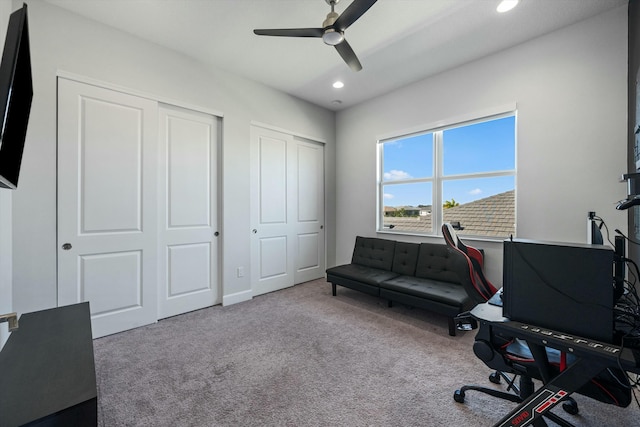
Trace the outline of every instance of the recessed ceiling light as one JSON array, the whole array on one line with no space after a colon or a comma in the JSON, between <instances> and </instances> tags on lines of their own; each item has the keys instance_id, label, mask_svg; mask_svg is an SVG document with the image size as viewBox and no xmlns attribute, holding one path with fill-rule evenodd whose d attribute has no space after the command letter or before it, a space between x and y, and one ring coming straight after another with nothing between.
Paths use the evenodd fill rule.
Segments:
<instances>
[{"instance_id":1,"label":"recessed ceiling light","mask_svg":"<svg viewBox=\"0 0 640 427\"><path fill-rule=\"evenodd\" d=\"M340 100L334 100L330 102L334 105L338 105L342 104L342 101Z\"/></svg>"},{"instance_id":2,"label":"recessed ceiling light","mask_svg":"<svg viewBox=\"0 0 640 427\"><path fill-rule=\"evenodd\" d=\"M519 2L519 0L503 0L498 6L496 10L500 13L503 13L508 11L514 8Z\"/></svg>"},{"instance_id":3,"label":"recessed ceiling light","mask_svg":"<svg viewBox=\"0 0 640 427\"><path fill-rule=\"evenodd\" d=\"M337 81L333 83L333 87L337 89L343 88L344 87L344 83L340 81Z\"/></svg>"}]
</instances>

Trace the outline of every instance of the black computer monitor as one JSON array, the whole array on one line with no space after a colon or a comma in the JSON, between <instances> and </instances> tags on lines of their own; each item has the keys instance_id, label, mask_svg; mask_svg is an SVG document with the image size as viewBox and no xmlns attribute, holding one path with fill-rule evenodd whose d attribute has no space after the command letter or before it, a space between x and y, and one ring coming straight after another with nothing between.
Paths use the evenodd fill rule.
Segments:
<instances>
[{"instance_id":1,"label":"black computer monitor","mask_svg":"<svg viewBox=\"0 0 640 427\"><path fill-rule=\"evenodd\" d=\"M27 16L27 7L25 3L22 8L10 15L0 69L0 187L13 189L17 188L32 100L33 94L29 39Z\"/></svg>"},{"instance_id":2,"label":"black computer monitor","mask_svg":"<svg viewBox=\"0 0 640 427\"><path fill-rule=\"evenodd\" d=\"M557 243L520 239L512 239L504 242L503 304L504 316L516 321L612 344L614 335L613 305L614 301L614 282L613 278L614 252L612 248L602 245Z\"/></svg>"}]
</instances>

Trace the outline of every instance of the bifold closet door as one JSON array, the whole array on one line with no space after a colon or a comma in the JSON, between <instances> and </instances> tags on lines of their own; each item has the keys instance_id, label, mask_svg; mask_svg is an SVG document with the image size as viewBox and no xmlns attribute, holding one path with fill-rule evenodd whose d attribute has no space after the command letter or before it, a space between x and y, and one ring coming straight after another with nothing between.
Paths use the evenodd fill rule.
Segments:
<instances>
[{"instance_id":1,"label":"bifold closet door","mask_svg":"<svg viewBox=\"0 0 640 427\"><path fill-rule=\"evenodd\" d=\"M159 242L160 246L159 293L159 319L213 305L220 302L220 296L217 263L218 258L217 201L217 161L218 119L210 115L169 105L160 105L159 111L160 123L159 133L160 165L160 219Z\"/></svg>"},{"instance_id":2,"label":"bifold closet door","mask_svg":"<svg viewBox=\"0 0 640 427\"><path fill-rule=\"evenodd\" d=\"M58 84L58 306L89 301L94 338L155 322L157 318L157 154L158 111L156 102L127 94L60 78Z\"/></svg>"}]
</instances>

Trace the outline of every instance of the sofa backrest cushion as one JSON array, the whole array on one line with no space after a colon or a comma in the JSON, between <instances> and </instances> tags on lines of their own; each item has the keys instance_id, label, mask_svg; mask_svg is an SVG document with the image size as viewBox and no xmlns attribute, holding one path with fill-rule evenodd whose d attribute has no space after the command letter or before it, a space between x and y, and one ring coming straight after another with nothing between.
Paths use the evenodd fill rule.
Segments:
<instances>
[{"instance_id":1,"label":"sofa backrest cushion","mask_svg":"<svg viewBox=\"0 0 640 427\"><path fill-rule=\"evenodd\" d=\"M355 244L351 263L383 270L391 271L396 242L392 240L357 236Z\"/></svg>"},{"instance_id":2,"label":"sofa backrest cushion","mask_svg":"<svg viewBox=\"0 0 640 427\"><path fill-rule=\"evenodd\" d=\"M416 270L416 277L454 283L461 283L457 271L462 267L460 254L454 253L454 250L446 245L426 243L421 243L420 246Z\"/></svg>"},{"instance_id":3,"label":"sofa backrest cushion","mask_svg":"<svg viewBox=\"0 0 640 427\"><path fill-rule=\"evenodd\" d=\"M416 243L400 242L396 242L395 252L392 267L392 271L401 275L414 276L415 274L417 261L420 245Z\"/></svg>"}]
</instances>

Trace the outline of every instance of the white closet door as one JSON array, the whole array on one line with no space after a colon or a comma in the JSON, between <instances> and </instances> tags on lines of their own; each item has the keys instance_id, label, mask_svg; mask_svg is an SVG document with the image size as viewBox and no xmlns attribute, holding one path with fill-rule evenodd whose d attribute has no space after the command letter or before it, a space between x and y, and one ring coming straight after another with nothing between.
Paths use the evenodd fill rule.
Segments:
<instances>
[{"instance_id":1,"label":"white closet door","mask_svg":"<svg viewBox=\"0 0 640 427\"><path fill-rule=\"evenodd\" d=\"M254 296L288 287L294 285L295 252L295 231L292 226L295 215L295 172L293 160L296 154L292 136L271 130L253 126L251 130L251 201L250 205L252 230L251 247L251 268L252 292Z\"/></svg>"},{"instance_id":2,"label":"white closet door","mask_svg":"<svg viewBox=\"0 0 640 427\"><path fill-rule=\"evenodd\" d=\"M324 197L324 148L322 144L299 140L288 134L269 129L253 126L251 136L251 222L252 226L251 255L252 292L254 296L277 290L323 276L325 268Z\"/></svg>"},{"instance_id":3,"label":"white closet door","mask_svg":"<svg viewBox=\"0 0 640 427\"><path fill-rule=\"evenodd\" d=\"M218 124L216 118L210 115L167 105L160 105L160 127L159 131L161 159L160 165L160 222L159 241L160 245L159 294L159 319L213 305L220 302L220 295L217 264L218 255L217 234L217 184L216 179Z\"/></svg>"},{"instance_id":4,"label":"white closet door","mask_svg":"<svg viewBox=\"0 0 640 427\"><path fill-rule=\"evenodd\" d=\"M65 305L86 301L90 302L93 334L98 337L155 322L157 318L157 159L155 146L157 141L157 102L122 93L59 78L58 91L58 305Z\"/></svg>"},{"instance_id":5,"label":"white closet door","mask_svg":"<svg viewBox=\"0 0 640 427\"><path fill-rule=\"evenodd\" d=\"M297 284L323 277L325 273L325 242L324 219L324 146L319 143L304 141L296 141L296 148L297 152L296 159L296 214L294 223L296 239L296 253L294 281Z\"/></svg>"}]
</instances>

